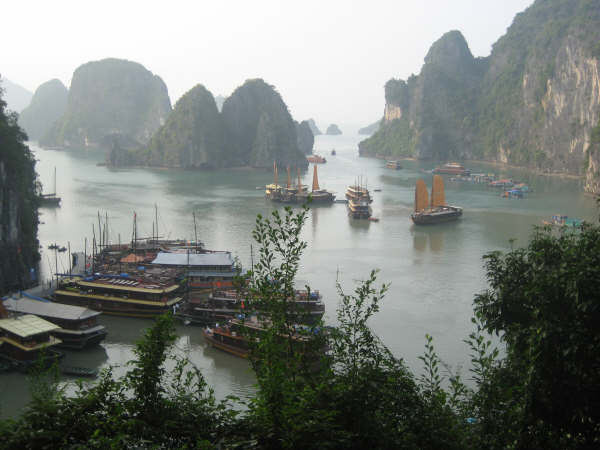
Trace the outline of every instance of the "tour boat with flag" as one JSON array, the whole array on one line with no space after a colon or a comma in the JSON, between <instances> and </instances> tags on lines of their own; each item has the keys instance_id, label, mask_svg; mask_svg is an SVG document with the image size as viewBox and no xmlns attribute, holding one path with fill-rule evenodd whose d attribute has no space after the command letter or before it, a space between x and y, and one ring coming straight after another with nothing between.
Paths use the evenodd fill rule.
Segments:
<instances>
[{"instance_id":1,"label":"tour boat with flag","mask_svg":"<svg viewBox=\"0 0 600 450\"><path fill-rule=\"evenodd\" d=\"M455 206L446 205L443 180L440 175L434 175L430 200L425 182L421 179L417 180L415 192L415 205L413 214L411 216L412 221L417 225L421 225L434 224L456 220L462 215L462 208Z\"/></svg>"}]
</instances>

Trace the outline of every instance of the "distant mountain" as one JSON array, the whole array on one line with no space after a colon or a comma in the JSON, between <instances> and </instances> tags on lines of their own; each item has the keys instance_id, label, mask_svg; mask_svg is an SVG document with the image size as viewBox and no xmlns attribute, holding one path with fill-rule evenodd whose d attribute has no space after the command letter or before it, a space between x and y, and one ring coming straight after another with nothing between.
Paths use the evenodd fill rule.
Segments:
<instances>
[{"instance_id":1,"label":"distant mountain","mask_svg":"<svg viewBox=\"0 0 600 450\"><path fill-rule=\"evenodd\" d=\"M143 150L132 152L135 156L131 158L124 156L121 147L115 144L109 155L108 163L112 165L125 165L133 163L140 165L153 166L191 168L221 167L223 140L223 123L212 94L203 85L197 85L179 99L164 125L154 134L149 143Z\"/></svg>"},{"instance_id":2,"label":"distant mountain","mask_svg":"<svg viewBox=\"0 0 600 450\"><path fill-rule=\"evenodd\" d=\"M358 130L358 134L363 135L371 135L376 132L379 128L381 123L381 119L369 125Z\"/></svg>"},{"instance_id":3,"label":"distant mountain","mask_svg":"<svg viewBox=\"0 0 600 450\"><path fill-rule=\"evenodd\" d=\"M45 135L51 127L58 119L62 117L66 109L68 96L68 90L59 79L53 79L41 85L37 88L29 106L22 111L19 117L19 124L27 133L30 140L37 140Z\"/></svg>"},{"instance_id":4,"label":"distant mountain","mask_svg":"<svg viewBox=\"0 0 600 450\"><path fill-rule=\"evenodd\" d=\"M306 120L299 123L295 121L297 137L297 141L299 150L304 154L312 154L314 145L314 136L311 129L309 122Z\"/></svg>"},{"instance_id":5,"label":"distant mountain","mask_svg":"<svg viewBox=\"0 0 600 450\"><path fill-rule=\"evenodd\" d=\"M336 124L330 124L327 129L325 134L328 135L341 135L342 133L342 132Z\"/></svg>"},{"instance_id":6,"label":"distant mountain","mask_svg":"<svg viewBox=\"0 0 600 450\"><path fill-rule=\"evenodd\" d=\"M322 133L317 126L314 120L311 118L312 119L308 119L308 123L314 136L321 135Z\"/></svg>"},{"instance_id":7,"label":"distant mountain","mask_svg":"<svg viewBox=\"0 0 600 450\"><path fill-rule=\"evenodd\" d=\"M171 106L166 86L160 77L154 75L140 64L130 61L111 58L84 64L75 70L69 92L67 108L64 114L40 142L44 145L72 147L80 148L87 145L108 146L117 139L119 144L141 146L147 144L150 138L159 127L164 124L171 110Z\"/></svg>"},{"instance_id":8,"label":"distant mountain","mask_svg":"<svg viewBox=\"0 0 600 450\"><path fill-rule=\"evenodd\" d=\"M536 0L529 8L517 15L505 34L493 45L491 55L485 58L474 58L460 31L448 32L431 46L419 75L403 80L392 79L386 83L384 117L381 128L372 136L359 144L360 154L387 157L408 156L433 160L475 159L506 163L548 172L567 173L585 176L584 190L600 193L600 134L600 0Z\"/></svg>"},{"instance_id":9,"label":"distant mountain","mask_svg":"<svg viewBox=\"0 0 600 450\"><path fill-rule=\"evenodd\" d=\"M223 104L225 100L225 97L221 95L217 95L214 99L218 110L220 113L222 110Z\"/></svg>"},{"instance_id":10,"label":"distant mountain","mask_svg":"<svg viewBox=\"0 0 600 450\"><path fill-rule=\"evenodd\" d=\"M24 108L28 106L33 96L33 95L30 91L15 83L5 78L0 78L0 88L2 88L4 92L2 97L7 104L7 109L13 111L20 113Z\"/></svg>"},{"instance_id":11,"label":"distant mountain","mask_svg":"<svg viewBox=\"0 0 600 450\"><path fill-rule=\"evenodd\" d=\"M307 166L306 158L298 148L296 128L286 105L273 86L266 83L261 79L247 80L243 85L236 89L230 97L226 99L223 105L222 114L225 130L224 157L228 159L227 165L245 165L268 168L272 166L274 161L283 166L287 165L305 167Z\"/></svg>"}]
</instances>

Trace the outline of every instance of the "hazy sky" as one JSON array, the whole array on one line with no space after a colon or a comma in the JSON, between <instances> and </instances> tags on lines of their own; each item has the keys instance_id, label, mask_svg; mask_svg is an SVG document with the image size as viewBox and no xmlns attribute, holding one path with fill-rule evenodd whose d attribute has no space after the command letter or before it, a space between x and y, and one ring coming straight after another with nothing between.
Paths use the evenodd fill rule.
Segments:
<instances>
[{"instance_id":1,"label":"hazy sky","mask_svg":"<svg viewBox=\"0 0 600 450\"><path fill-rule=\"evenodd\" d=\"M457 29L462 32L475 56L489 56L492 43L505 33L515 14L526 9L534 0L472 0L266 1L256 0L234 1L112 1L50 1L4 0L0 9L2 43L0 53L0 74L32 91L40 84L52 78L58 78L68 86L74 69L87 61L115 57L139 62L166 82L172 103L197 83L202 83L215 95L228 95L246 79L260 77L277 88L296 120L313 117L321 127L331 122L366 125L381 117L384 105L383 86L389 78L405 78L420 71L424 57L431 44L447 31Z\"/></svg>"}]
</instances>

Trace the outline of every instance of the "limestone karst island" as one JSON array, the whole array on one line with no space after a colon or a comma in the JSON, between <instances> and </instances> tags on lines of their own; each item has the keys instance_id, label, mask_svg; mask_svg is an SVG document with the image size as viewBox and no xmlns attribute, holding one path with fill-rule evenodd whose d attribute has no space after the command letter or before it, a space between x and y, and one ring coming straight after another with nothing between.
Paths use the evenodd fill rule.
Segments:
<instances>
[{"instance_id":1,"label":"limestone karst island","mask_svg":"<svg viewBox=\"0 0 600 450\"><path fill-rule=\"evenodd\" d=\"M205 449L530 449L583 450L600 448L600 71L600 0L513 0L509 2L311 2L299 4L254 2L162 3L153 8L138 1L71 5L59 0L50 6L10 1L3 3L0 21L5 38L0 83L0 449L200 448Z\"/></svg>"}]
</instances>

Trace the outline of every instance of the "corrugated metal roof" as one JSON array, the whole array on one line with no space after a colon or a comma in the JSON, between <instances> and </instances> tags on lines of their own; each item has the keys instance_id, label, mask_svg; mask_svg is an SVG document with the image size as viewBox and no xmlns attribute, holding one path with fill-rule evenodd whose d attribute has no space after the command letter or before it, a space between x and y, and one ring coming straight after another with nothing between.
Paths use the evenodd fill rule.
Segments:
<instances>
[{"instance_id":1,"label":"corrugated metal roof","mask_svg":"<svg viewBox=\"0 0 600 450\"><path fill-rule=\"evenodd\" d=\"M27 337L46 332L52 331L60 328L59 326L33 315L26 315L8 319L0 319L0 328L21 337Z\"/></svg>"},{"instance_id":2,"label":"corrugated metal roof","mask_svg":"<svg viewBox=\"0 0 600 450\"><path fill-rule=\"evenodd\" d=\"M172 253L160 252L152 262L152 264L165 265L190 266L229 266L233 265L233 258L230 252L201 253L201 254Z\"/></svg>"},{"instance_id":3,"label":"corrugated metal roof","mask_svg":"<svg viewBox=\"0 0 600 450\"><path fill-rule=\"evenodd\" d=\"M83 287L102 288L122 291L125 292L132 292L145 293L156 294L169 293L179 288L179 285L170 285L166 287L149 288L135 287L120 285L115 285L99 282L93 282L81 281L77 284Z\"/></svg>"},{"instance_id":4,"label":"corrugated metal roof","mask_svg":"<svg viewBox=\"0 0 600 450\"><path fill-rule=\"evenodd\" d=\"M54 318L70 320L82 320L99 315L102 313L83 307L75 306L49 302L45 302L24 298L19 299L11 299L4 302L4 306L8 311Z\"/></svg>"}]
</instances>

